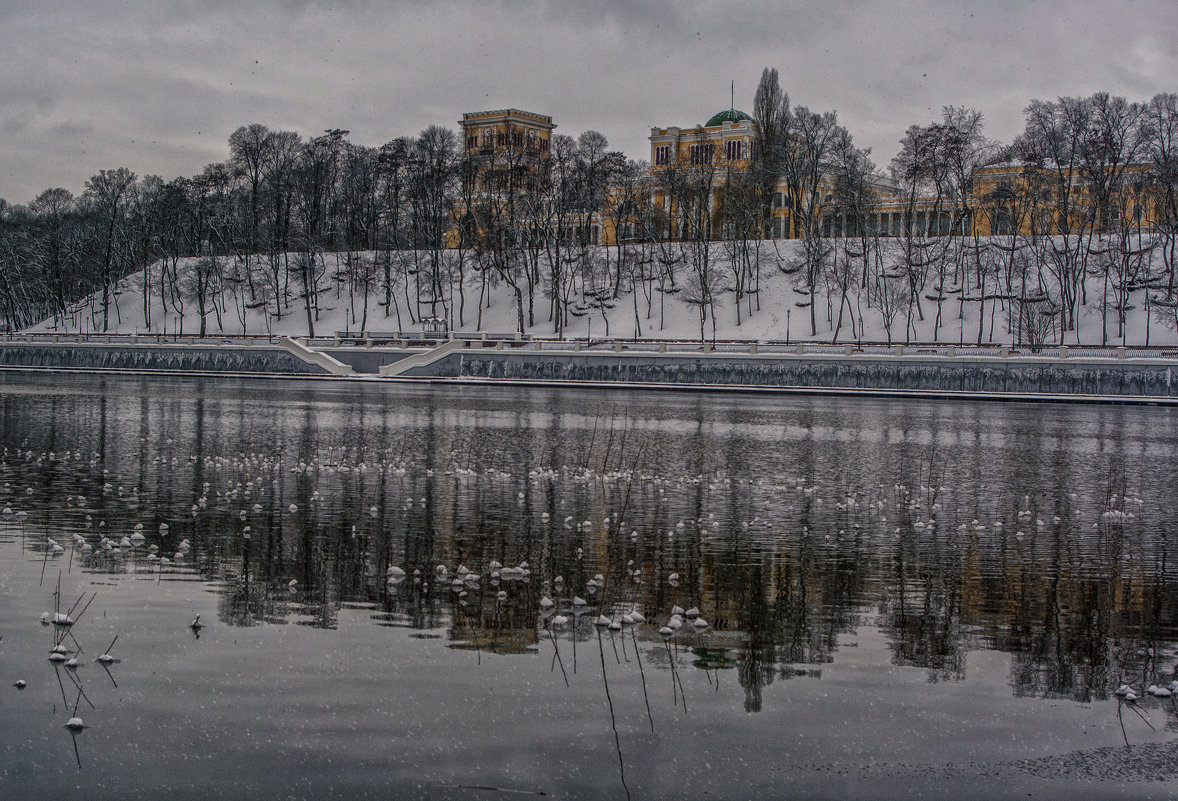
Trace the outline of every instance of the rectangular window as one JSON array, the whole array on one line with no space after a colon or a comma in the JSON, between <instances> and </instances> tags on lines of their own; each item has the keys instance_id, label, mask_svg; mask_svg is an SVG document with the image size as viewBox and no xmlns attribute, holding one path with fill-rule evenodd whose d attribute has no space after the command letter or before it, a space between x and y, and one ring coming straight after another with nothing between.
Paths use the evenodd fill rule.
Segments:
<instances>
[{"instance_id":1,"label":"rectangular window","mask_svg":"<svg viewBox=\"0 0 1178 801\"><path fill-rule=\"evenodd\" d=\"M690 146L689 155L689 160L692 165L700 165L713 163L714 157L714 145L710 144L696 144Z\"/></svg>"}]
</instances>

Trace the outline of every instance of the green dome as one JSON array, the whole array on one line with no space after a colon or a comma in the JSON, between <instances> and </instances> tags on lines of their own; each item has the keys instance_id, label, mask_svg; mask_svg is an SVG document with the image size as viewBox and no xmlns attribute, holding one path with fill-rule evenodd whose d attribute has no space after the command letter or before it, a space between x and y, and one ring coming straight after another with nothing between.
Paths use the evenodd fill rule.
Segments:
<instances>
[{"instance_id":1,"label":"green dome","mask_svg":"<svg viewBox=\"0 0 1178 801\"><path fill-rule=\"evenodd\" d=\"M741 111L733 109L721 111L710 118L704 126L709 127L720 125L727 122L739 122L745 120L752 120L752 117Z\"/></svg>"}]
</instances>

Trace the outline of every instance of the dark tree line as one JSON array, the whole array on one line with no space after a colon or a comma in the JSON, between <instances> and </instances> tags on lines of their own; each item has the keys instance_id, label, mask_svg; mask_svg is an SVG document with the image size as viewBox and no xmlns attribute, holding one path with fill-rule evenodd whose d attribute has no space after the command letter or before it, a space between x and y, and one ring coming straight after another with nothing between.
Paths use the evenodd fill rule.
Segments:
<instances>
[{"instance_id":1,"label":"dark tree line","mask_svg":"<svg viewBox=\"0 0 1178 801\"><path fill-rule=\"evenodd\" d=\"M612 150L600 132L553 136L541 158L508 130L505 145L477 158L452 130L435 126L374 148L354 143L338 128L310 138L253 124L230 135L227 159L194 176L166 180L121 169L99 171L76 197L64 188L47 189L25 207L0 203L0 307L6 327L19 328L48 319L61 328L108 331L131 313L149 330L203 335L224 330L264 333L285 319L313 336L324 312L344 309L349 330L407 329L427 319L480 327L491 298L509 297L519 332L543 327L560 336L574 320L598 321L602 335L642 336L663 329L667 298L677 297L698 312L699 339L715 338L718 312L738 325L760 310L763 276L786 273L810 336L861 337L868 320L882 321L888 340L913 340L919 323L937 335L951 325L961 341L1066 342L1085 307L1101 309L1105 343L1123 337L1134 291L1170 327L1178 320L1178 96L1164 93L1143 104L1104 94L1030 103L1023 133L1009 146L987 139L977 110L948 106L937 121L908 128L885 175L831 112L791 103L773 70L765 69L753 101L757 140L748 157L675 160L655 171ZM965 331L966 309L975 309L976 330Z\"/></svg>"},{"instance_id":2,"label":"dark tree line","mask_svg":"<svg viewBox=\"0 0 1178 801\"><path fill-rule=\"evenodd\" d=\"M1025 130L1008 146L985 137L980 111L946 106L940 120L907 129L886 177L876 172L868 151L857 149L832 112L818 113L793 105L779 88L775 71L764 71L754 107L762 141L752 170L763 210L769 205L764 193L784 185L789 233L801 243L780 266L805 293L811 335L818 334L819 304L825 300L825 322L836 340L848 321L852 338L860 335L864 316L881 315L888 339L912 340L920 323L937 338L956 321L959 341L1007 341L1034 346L1079 341L1078 320L1086 307L1100 312L1100 344L1126 341L1128 313L1137 302L1145 305L1145 321L1156 320L1171 329L1178 327L1175 257L1178 253L1178 148L1178 95L1161 93L1145 104L1106 94L1032 102L1025 110ZM967 334L962 323L968 306L976 310L977 330Z\"/></svg>"},{"instance_id":3,"label":"dark tree line","mask_svg":"<svg viewBox=\"0 0 1178 801\"><path fill-rule=\"evenodd\" d=\"M509 286L518 304L520 328L535 325L538 304L548 299L547 316L558 328L573 310L572 297L583 298L586 286L617 294L621 279L603 280L594 271L621 258L587 251L591 233L601 234L598 213L614 180L639 173L596 132L556 139L549 158L522 178L516 164L490 165L513 179L479 183L474 166L453 131L432 125L415 138L398 138L375 149L350 142L347 130L329 130L313 139L255 124L239 128L229 137L229 158L193 176L167 181L122 169L98 172L79 197L61 188L47 190L25 207L0 203L0 304L6 326L17 329L49 318L60 325L104 332L118 324L133 304L150 330L169 330L197 310L200 335L262 318L275 322L296 314L312 336L324 303L347 305L350 324L359 330L382 325L404 328L430 316L459 326L480 313L492 286ZM479 310L466 308L467 281L477 282ZM123 278L137 274L135 297L129 297Z\"/></svg>"}]
</instances>

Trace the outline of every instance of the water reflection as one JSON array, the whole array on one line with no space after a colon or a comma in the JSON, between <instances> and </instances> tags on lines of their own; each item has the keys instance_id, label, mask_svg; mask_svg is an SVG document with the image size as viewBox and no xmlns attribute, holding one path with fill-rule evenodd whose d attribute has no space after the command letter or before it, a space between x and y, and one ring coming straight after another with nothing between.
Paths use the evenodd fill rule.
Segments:
<instances>
[{"instance_id":1,"label":"water reflection","mask_svg":"<svg viewBox=\"0 0 1178 801\"><path fill-rule=\"evenodd\" d=\"M550 642L571 670L603 633L619 665L637 656L658 670L677 665L735 677L753 713L774 681L814 678L868 628L886 638L893 665L922 668L931 683L963 681L970 673L969 653L982 650L1011 653L1010 689L1016 695L1089 701L1106 698L1122 682L1166 684L1174 679L1176 573L1169 557L1178 432L1169 412L1135 408L921 403L649 393L590 393L173 379L7 376L0 378L4 536L48 560L113 581L205 582L218 588L218 623L236 627L291 624L334 630L344 609L365 609L373 625L444 633L444 645L483 653L534 654ZM665 643L659 632L675 606L698 609L706 629L685 622ZM649 622L616 632L602 626L635 610ZM45 538L69 544L54 555Z\"/></svg>"}]
</instances>

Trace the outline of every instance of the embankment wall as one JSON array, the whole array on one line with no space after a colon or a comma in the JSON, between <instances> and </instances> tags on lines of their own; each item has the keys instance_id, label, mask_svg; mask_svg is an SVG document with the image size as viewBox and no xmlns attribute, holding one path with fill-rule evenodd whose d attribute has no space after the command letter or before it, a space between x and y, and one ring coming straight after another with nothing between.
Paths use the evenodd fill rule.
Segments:
<instances>
[{"instance_id":1,"label":"embankment wall","mask_svg":"<svg viewBox=\"0 0 1178 801\"><path fill-rule=\"evenodd\" d=\"M932 357L756 356L725 355L544 353L487 351L452 355L436 363L410 371L408 375L525 380L619 382L821 388L1009 394L1038 394L1178 397L1173 364L1143 360L1067 360Z\"/></svg>"},{"instance_id":2,"label":"embankment wall","mask_svg":"<svg viewBox=\"0 0 1178 801\"><path fill-rule=\"evenodd\" d=\"M1134 398L1178 398L1174 373L1178 361L1157 359L1127 359L841 355L792 355L774 354L610 352L469 348L407 371L406 377L427 378L801 388L849 391L1100 396ZM326 369L304 361L280 346L266 346L6 342L0 344L0 367L58 369L326 375ZM353 348L323 348L325 352L351 366L361 376L374 378L381 365L391 364L420 350Z\"/></svg>"}]
</instances>

